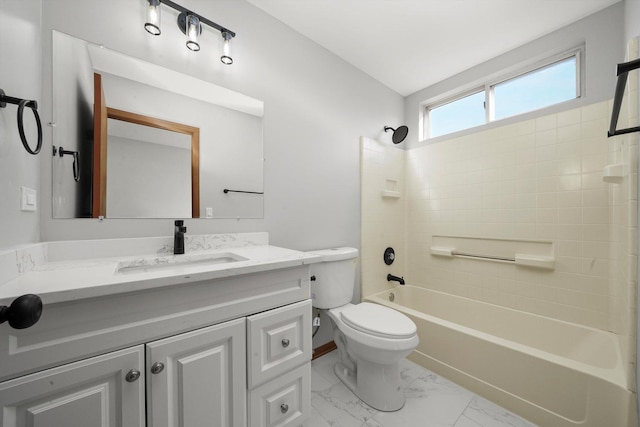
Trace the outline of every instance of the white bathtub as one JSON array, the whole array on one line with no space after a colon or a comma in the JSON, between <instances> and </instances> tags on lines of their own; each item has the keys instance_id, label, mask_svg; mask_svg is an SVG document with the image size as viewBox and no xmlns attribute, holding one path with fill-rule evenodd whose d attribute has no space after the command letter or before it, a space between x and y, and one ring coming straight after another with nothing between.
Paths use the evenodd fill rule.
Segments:
<instances>
[{"instance_id":1,"label":"white bathtub","mask_svg":"<svg viewBox=\"0 0 640 427\"><path fill-rule=\"evenodd\" d=\"M627 389L625 369L622 362L618 338L613 334L574 324L414 286L407 285L369 296L364 300L389 306L406 314L417 324L420 343L409 359L456 382L543 427L583 426L588 427L637 427L635 395ZM394 295L394 302L389 301L390 293Z\"/></svg>"}]
</instances>

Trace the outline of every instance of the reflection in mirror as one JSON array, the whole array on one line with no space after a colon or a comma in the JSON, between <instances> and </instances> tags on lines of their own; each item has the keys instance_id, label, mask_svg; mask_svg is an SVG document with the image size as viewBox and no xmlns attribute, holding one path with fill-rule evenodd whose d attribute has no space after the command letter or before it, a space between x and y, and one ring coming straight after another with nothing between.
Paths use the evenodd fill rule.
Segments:
<instances>
[{"instance_id":1,"label":"reflection in mirror","mask_svg":"<svg viewBox=\"0 0 640 427\"><path fill-rule=\"evenodd\" d=\"M103 215L109 218L145 218L159 216L174 218L199 217L199 129L193 127L172 122L160 121L149 117L113 109L107 109L107 157L106 162L107 176L106 194L100 194L95 199L107 198L101 205L106 205L106 211ZM148 162L151 157L154 161Z\"/></svg>"},{"instance_id":2,"label":"reflection in mirror","mask_svg":"<svg viewBox=\"0 0 640 427\"><path fill-rule=\"evenodd\" d=\"M75 183L67 159L53 157L53 218L105 217L110 218L261 218L263 214L263 195L248 193L223 193L224 188L263 192L263 161L262 132L263 103L232 91L86 42L70 36L53 31L53 115L55 124L53 144L80 152L80 181ZM115 120L114 112L123 112L138 120ZM199 144L194 144L194 130L198 130ZM173 124L173 128L161 127L158 123ZM140 123L140 117L153 124Z\"/></svg>"}]
</instances>

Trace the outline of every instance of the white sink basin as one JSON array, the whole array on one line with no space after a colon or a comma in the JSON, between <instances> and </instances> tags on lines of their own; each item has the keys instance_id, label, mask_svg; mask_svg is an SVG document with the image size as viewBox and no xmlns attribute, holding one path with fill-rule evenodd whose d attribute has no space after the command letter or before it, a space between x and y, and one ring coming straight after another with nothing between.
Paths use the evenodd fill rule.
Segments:
<instances>
[{"instance_id":1,"label":"white sink basin","mask_svg":"<svg viewBox=\"0 0 640 427\"><path fill-rule=\"evenodd\" d=\"M242 261L246 261L248 259L233 253L219 253L217 254L185 255L178 255L155 257L149 257L126 261L119 262L116 270L116 274L121 274L142 273L171 270L180 268L195 267L210 265L224 264Z\"/></svg>"}]
</instances>

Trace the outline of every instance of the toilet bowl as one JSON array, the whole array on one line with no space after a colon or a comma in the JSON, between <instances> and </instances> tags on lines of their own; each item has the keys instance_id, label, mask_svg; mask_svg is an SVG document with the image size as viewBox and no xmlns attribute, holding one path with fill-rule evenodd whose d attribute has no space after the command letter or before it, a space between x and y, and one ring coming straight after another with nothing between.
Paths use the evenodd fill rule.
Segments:
<instances>
[{"instance_id":1,"label":"toilet bowl","mask_svg":"<svg viewBox=\"0 0 640 427\"><path fill-rule=\"evenodd\" d=\"M418 341L416 325L407 317L396 311L383 306L370 303L361 303L356 305L350 304L329 310L329 315L334 325L334 340L338 348L339 360L334 367L335 373L352 392L371 407L381 411L394 411L404 407L405 399L400 380L399 369L399 362L418 346ZM388 320L392 323L384 324Z\"/></svg>"},{"instance_id":2,"label":"toilet bowl","mask_svg":"<svg viewBox=\"0 0 640 427\"><path fill-rule=\"evenodd\" d=\"M323 257L321 263L311 265L311 271L316 280L311 281L313 306L327 310L332 323L334 340L338 349L339 359L334 368L336 375L354 394L371 407L381 411L394 411L404 407L405 399L400 380L399 362L418 346L417 326L406 315L387 307L370 303L351 304L355 282L355 269L358 251L352 248L338 248L312 252Z\"/></svg>"}]
</instances>

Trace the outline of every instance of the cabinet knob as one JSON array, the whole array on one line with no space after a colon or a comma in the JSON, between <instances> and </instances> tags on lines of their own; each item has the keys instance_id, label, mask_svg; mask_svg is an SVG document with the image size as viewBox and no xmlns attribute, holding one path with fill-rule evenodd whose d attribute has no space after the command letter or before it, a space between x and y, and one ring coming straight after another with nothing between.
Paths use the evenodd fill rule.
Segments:
<instances>
[{"instance_id":1,"label":"cabinet knob","mask_svg":"<svg viewBox=\"0 0 640 427\"><path fill-rule=\"evenodd\" d=\"M24 329L32 326L40 319L43 308L42 302L39 296L32 294L26 294L15 299L10 306L0 306L0 323L7 321L12 328L17 329Z\"/></svg>"},{"instance_id":2,"label":"cabinet knob","mask_svg":"<svg viewBox=\"0 0 640 427\"><path fill-rule=\"evenodd\" d=\"M139 371L135 369L131 369L127 374L126 373L125 380L130 383L137 381L140 377L141 375L140 371Z\"/></svg>"},{"instance_id":3,"label":"cabinet knob","mask_svg":"<svg viewBox=\"0 0 640 427\"><path fill-rule=\"evenodd\" d=\"M282 414L284 414L288 412L289 408L290 407L286 404L284 403L280 405L280 409Z\"/></svg>"},{"instance_id":4,"label":"cabinet knob","mask_svg":"<svg viewBox=\"0 0 640 427\"><path fill-rule=\"evenodd\" d=\"M159 362L154 362L150 369L150 370L152 374L157 374L161 373L164 369L165 365L163 363Z\"/></svg>"},{"instance_id":5,"label":"cabinet knob","mask_svg":"<svg viewBox=\"0 0 640 427\"><path fill-rule=\"evenodd\" d=\"M290 343L289 339L283 338L285 339L282 339L281 343L284 348L287 348L290 344Z\"/></svg>"}]
</instances>

